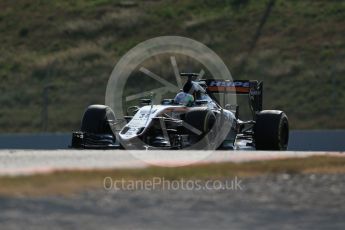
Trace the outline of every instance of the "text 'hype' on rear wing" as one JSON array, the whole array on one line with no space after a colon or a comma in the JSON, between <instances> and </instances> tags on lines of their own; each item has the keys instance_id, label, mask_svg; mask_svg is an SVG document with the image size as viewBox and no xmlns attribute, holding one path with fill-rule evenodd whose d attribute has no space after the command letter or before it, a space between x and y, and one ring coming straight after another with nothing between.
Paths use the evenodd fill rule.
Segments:
<instances>
[{"instance_id":1,"label":"text 'hype' on rear wing","mask_svg":"<svg viewBox=\"0 0 345 230\"><path fill-rule=\"evenodd\" d=\"M249 95L251 105L252 105L254 111L261 111L262 109L263 97L263 82L255 80L236 80L232 81L222 80L209 79L205 80L203 80L206 84L208 93L226 93L244 95Z\"/></svg>"},{"instance_id":2,"label":"text 'hype' on rear wing","mask_svg":"<svg viewBox=\"0 0 345 230\"><path fill-rule=\"evenodd\" d=\"M251 80L238 80L232 81L220 80L216 80L211 79L207 80L204 80L207 86L207 90L210 92L215 93L228 93L245 94L249 94L256 95L261 93L262 89L262 82Z\"/></svg>"}]
</instances>

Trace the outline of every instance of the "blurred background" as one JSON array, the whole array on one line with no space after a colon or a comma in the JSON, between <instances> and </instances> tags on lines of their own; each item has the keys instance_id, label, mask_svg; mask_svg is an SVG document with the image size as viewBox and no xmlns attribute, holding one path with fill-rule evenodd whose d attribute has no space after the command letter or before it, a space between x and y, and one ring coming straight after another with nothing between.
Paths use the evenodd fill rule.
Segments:
<instances>
[{"instance_id":1,"label":"blurred background","mask_svg":"<svg viewBox=\"0 0 345 230\"><path fill-rule=\"evenodd\" d=\"M42 0L0 0L0 133L13 133L70 132L79 128L81 116L87 106L94 103L103 104L107 82L111 72L117 61L130 49L141 42L157 36L174 35L189 37L205 44L219 55L228 67L234 79L256 79L264 81L264 108L285 110L288 115L292 129L345 129L345 38L345 0L214 0L149 0L145 1L103 0L48 1ZM166 65L151 64L159 75L164 75ZM193 71L193 65L188 65L188 61L180 63L190 68L181 70Z\"/></svg>"}]
</instances>

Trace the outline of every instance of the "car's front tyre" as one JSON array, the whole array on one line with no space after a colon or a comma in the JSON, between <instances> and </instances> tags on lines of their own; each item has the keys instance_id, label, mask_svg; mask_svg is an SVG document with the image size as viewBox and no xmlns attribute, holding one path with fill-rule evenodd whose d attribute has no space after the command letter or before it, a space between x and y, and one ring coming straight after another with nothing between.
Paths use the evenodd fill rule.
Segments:
<instances>
[{"instance_id":1,"label":"car's front tyre","mask_svg":"<svg viewBox=\"0 0 345 230\"><path fill-rule=\"evenodd\" d=\"M113 112L110 107L103 105L90 105L85 111L82 119L80 132L74 132L72 135L72 140L71 147L76 148L89 148L108 147L114 145L116 140L115 136L112 131L111 126L115 120L115 116Z\"/></svg>"}]
</instances>

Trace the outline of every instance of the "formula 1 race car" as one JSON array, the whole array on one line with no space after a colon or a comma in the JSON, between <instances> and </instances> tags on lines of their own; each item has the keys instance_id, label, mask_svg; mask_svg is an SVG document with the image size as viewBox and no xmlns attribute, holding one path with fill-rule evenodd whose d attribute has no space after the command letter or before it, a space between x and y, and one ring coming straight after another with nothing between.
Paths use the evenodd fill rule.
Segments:
<instances>
[{"instance_id":1,"label":"formula 1 race car","mask_svg":"<svg viewBox=\"0 0 345 230\"><path fill-rule=\"evenodd\" d=\"M132 106L127 109L127 115L120 119L115 118L115 114L110 107L103 105L92 105L87 108L82 119L81 130L72 134L72 148L114 148L137 149L198 149L202 150L211 149L234 149L249 148L259 150L286 150L288 146L289 134L288 118L283 111L273 110L262 110L263 94L263 83L255 80L243 80L231 81L210 79L204 80L196 80L198 75L193 73L180 73L188 79L180 93L173 99L165 99L158 105L153 104L153 99L141 99L140 106ZM252 120L243 121L239 117L239 106L228 104L221 106L219 99L221 94L248 95L252 116ZM121 128L117 128L120 122L124 124Z\"/></svg>"}]
</instances>

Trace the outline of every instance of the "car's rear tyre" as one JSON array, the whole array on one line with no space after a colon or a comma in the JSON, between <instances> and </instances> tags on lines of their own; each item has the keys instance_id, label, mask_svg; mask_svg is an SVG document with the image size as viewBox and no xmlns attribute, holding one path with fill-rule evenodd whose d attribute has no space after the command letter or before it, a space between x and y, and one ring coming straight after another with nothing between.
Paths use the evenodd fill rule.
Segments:
<instances>
[{"instance_id":1,"label":"car's rear tyre","mask_svg":"<svg viewBox=\"0 0 345 230\"><path fill-rule=\"evenodd\" d=\"M288 146L289 136L289 128L288 119L285 113L281 111L275 110L266 110L262 111L256 115L256 123L254 127L254 137L255 145L257 150L286 150Z\"/></svg>"},{"instance_id":2,"label":"car's rear tyre","mask_svg":"<svg viewBox=\"0 0 345 230\"><path fill-rule=\"evenodd\" d=\"M185 122L189 125L198 130L201 131L201 135L198 136L203 136L209 132L215 124L216 120L215 114L210 110L194 110L187 112L185 118ZM190 131L193 133L192 129Z\"/></svg>"},{"instance_id":3,"label":"car's rear tyre","mask_svg":"<svg viewBox=\"0 0 345 230\"><path fill-rule=\"evenodd\" d=\"M90 105L86 110L84 113L82 120L81 127L81 131L86 133L101 134L110 134L114 135L111 129L110 124L115 118L114 112L112 111L110 107L103 105Z\"/></svg>"}]
</instances>

